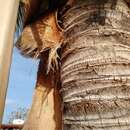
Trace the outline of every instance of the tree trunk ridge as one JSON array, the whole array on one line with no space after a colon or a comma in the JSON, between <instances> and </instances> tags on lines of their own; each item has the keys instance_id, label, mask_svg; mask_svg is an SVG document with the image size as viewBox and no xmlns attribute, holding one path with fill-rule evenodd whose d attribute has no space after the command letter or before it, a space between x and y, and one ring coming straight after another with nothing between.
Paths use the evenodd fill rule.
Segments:
<instances>
[{"instance_id":1,"label":"tree trunk ridge","mask_svg":"<svg viewBox=\"0 0 130 130\"><path fill-rule=\"evenodd\" d=\"M77 0L72 7L62 14L63 26L65 33L66 40L64 41L66 46L64 48L62 53L61 68L61 84L62 86L60 92L62 96L63 100L63 125L64 123L63 129L66 130L129 130L130 128L130 62L130 25L128 21L130 20L129 8L128 8L126 3L122 0Z\"/></svg>"}]
</instances>

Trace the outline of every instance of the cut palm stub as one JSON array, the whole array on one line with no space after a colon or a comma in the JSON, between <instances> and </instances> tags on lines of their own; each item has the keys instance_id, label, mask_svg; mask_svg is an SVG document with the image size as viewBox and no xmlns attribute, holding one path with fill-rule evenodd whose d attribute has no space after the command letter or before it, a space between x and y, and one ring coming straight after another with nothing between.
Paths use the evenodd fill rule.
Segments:
<instances>
[{"instance_id":1,"label":"cut palm stub","mask_svg":"<svg viewBox=\"0 0 130 130\"><path fill-rule=\"evenodd\" d=\"M48 72L55 66L56 69L57 67L58 61L57 61L59 57L57 51L59 49L63 39L63 34L61 29L58 25L57 20L57 13L55 12L51 13L46 14L48 15L43 16L40 18L35 22L31 24L26 26L23 31L21 36L16 44L17 48L19 48L22 54L27 57L38 58L39 58L41 54L48 50L49 50L48 64L48 68L47 72Z\"/></svg>"}]
</instances>

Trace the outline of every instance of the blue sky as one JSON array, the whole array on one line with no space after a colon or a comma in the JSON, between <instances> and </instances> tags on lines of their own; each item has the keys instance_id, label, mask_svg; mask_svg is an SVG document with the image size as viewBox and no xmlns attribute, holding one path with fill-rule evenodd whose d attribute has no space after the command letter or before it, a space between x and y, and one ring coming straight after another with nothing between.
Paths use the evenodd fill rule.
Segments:
<instances>
[{"instance_id":1,"label":"blue sky","mask_svg":"<svg viewBox=\"0 0 130 130\"><path fill-rule=\"evenodd\" d=\"M38 61L27 58L25 58L19 54L19 51L15 48L14 47L12 61L11 67L9 80L8 91L6 101L5 111L4 114L4 118L3 122L7 123L10 112L17 110L20 107L24 107L29 108L31 104L32 100L33 92L35 86L37 70L38 65Z\"/></svg>"}]
</instances>

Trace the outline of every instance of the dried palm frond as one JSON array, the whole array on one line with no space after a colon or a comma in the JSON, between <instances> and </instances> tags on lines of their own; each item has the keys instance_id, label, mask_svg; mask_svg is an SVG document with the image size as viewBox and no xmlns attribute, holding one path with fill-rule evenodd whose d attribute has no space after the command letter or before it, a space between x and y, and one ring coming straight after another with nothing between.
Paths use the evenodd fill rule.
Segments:
<instances>
[{"instance_id":1,"label":"dried palm frond","mask_svg":"<svg viewBox=\"0 0 130 130\"><path fill-rule=\"evenodd\" d=\"M55 0L51 1L53 0L21 0L20 2L18 14L17 23L17 27L18 29L22 27L22 28L26 26L26 25L31 23L35 21L44 14L48 11L56 10L58 8L65 4L67 0L61 0L63 1Z\"/></svg>"},{"instance_id":2,"label":"dried palm frond","mask_svg":"<svg viewBox=\"0 0 130 130\"><path fill-rule=\"evenodd\" d=\"M52 63L57 67L57 61L56 59L58 58L57 49L60 48L60 43L61 45L63 37L62 35L62 31L59 27L57 23L57 16L55 12L53 13L49 13L46 15L40 18L35 22L25 27L20 38L19 39L16 45L17 48L19 48L22 54L27 57L37 58L40 57L40 54L47 50L49 50L48 68L47 72L48 71L53 67L51 67Z\"/></svg>"},{"instance_id":3,"label":"dried palm frond","mask_svg":"<svg viewBox=\"0 0 130 130\"><path fill-rule=\"evenodd\" d=\"M35 58L39 58L42 53L47 50L49 50L49 55L48 59L45 57L48 61L48 68L47 72L55 66L55 68L58 68L58 65L57 60L59 57L57 53L58 47L59 49L62 42L63 37L62 34L62 30L58 24L56 9L60 7L66 3L67 0L60 1L56 0L50 0L46 1L42 0L21 0L19 10L17 22L17 30L16 30L20 37L19 36L18 40L16 44L16 47L20 50L21 54L27 57Z\"/></svg>"}]
</instances>

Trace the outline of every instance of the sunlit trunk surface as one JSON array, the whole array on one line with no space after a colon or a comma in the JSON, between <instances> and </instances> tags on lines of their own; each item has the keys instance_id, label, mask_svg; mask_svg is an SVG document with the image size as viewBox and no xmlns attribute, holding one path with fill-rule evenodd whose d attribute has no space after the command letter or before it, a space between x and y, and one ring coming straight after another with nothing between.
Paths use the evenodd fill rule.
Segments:
<instances>
[{"instance_id":1,"label":"sunlit trunk surface","mask_svg":"<svg viewBox=\"0 0 130 130\"><path fill-rule=\"evenodd\" d=\"M63 27L65 30L65 41L66 45L63 50L61 60L61 88L60 92L62 96L64 105L63 112L63 129L66 130L130 130L130 16L129 9L126 3L122 0L75 0L75 4L69 9L62 12Z\"/></svg>"},{"instance_id":2,"label":"sunlit trunk surface","mask_svg":"<svg viewBox=\"0 0 130 130\"><path fill-rule=\"evenodd\" d=\"M54 82L55 77L54 77L52 73L47 75L46 72L47 69L46 66L47 63L45 61L41 60L39 66L37 77L37 81L35 91L34 90L33 102L27 119L24 126L23 130L61 130L62 125L61 118L61 108L60 103L61 105L60 97L58 96L59 94L57 88L54 86L58 86L58 84L56 81Z\"/></svg>"}]
</instances>

